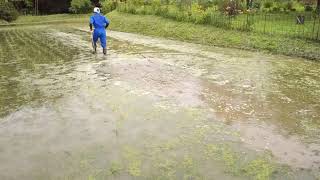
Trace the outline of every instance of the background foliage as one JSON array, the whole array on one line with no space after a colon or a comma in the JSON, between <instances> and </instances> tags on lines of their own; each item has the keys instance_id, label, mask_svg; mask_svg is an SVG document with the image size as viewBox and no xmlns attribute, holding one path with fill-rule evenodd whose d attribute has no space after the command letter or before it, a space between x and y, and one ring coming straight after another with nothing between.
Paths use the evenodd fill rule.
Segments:
<instances>
[{"instance_id":1,"label":"background foliage","mask_svg":"<svg viewBox=\"0 0 320 180\"><path fill-rule=\"evenodd\" d=\"M18 18L19 14L18 12L14 6L12 2L7 2L3 0L0 0L0 19L10 22L16 20Z\"/></svg>"}]
</instances>

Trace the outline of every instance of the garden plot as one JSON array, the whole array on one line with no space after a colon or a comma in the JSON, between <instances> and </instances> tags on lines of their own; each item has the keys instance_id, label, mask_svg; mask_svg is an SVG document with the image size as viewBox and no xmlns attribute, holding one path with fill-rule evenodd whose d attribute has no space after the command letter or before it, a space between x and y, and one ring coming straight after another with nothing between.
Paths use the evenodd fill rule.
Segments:
<instances>
[{"instance_id":1,"label":"garden plot","mask_svg":"<svg viewBox=\"0 0 320 180\"><path fill-rule=\"evenodd\" d=\"M109 56L91 54L90 34L74 29L56 27L46 32L45 28L29 29L10 29L0 30L1 41L0 120L0 179L249 179L316 179L319 175L319 142L317 136L319 132L319 79L318 74L320 65L314 62L287 58L282 56L270 56L231 49L212 48L196 45L123 33L111 32L109 40Z\"/></svg>"}]
</instances>

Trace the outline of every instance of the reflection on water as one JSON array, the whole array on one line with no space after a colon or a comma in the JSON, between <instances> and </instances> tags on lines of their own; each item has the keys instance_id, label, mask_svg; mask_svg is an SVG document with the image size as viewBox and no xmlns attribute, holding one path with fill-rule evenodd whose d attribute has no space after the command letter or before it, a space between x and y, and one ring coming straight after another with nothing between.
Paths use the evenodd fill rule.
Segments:
<instances>
[{"instance_id":1,"label":"reflection on water","mask_svg":"<svg viewBox=\"0 0 320 180\"><path fill-rule=\"evenodd\" d=\"M0 162L0 179L79 179L211 179L215 177L221 179L316 179L320 168L319 144L320 108L320 63L278 56L270 56L231 49L214 48L123 33L110 32L110 36L121 40L109 39L109 55L105 58L101 53L92 56L89 34L69 28L58 28L45 32L41 29L12 29L0 30L0 118Z\"/></svg>"}]
</instances>

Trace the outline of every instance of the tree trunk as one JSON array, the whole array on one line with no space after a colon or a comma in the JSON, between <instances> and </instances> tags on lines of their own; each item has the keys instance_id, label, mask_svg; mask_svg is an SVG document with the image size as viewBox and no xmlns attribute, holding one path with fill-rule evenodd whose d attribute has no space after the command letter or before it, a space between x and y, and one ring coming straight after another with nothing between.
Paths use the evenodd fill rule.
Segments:
<instances>
[{"instance_id":1,"label":"tree trunk","mask_svg":"<svg viewBox=\"0 0 320 180\"><path fill-rule=\"evenodd\" d=\"M251 9L252 8L253 0L246 0L247 9ZM319 1L320 1L320 0L319 0Z\"/></svg>"},{"instance_id":2,"label":"tree trunk","mask_svg":"<svg viewBox=\"0 0 320 180\"><path fill-rule=\"evenodd\" d=\"M320 12L320 0L317 0L317 10L319 14Z\"/></svg>"}]
</instances>

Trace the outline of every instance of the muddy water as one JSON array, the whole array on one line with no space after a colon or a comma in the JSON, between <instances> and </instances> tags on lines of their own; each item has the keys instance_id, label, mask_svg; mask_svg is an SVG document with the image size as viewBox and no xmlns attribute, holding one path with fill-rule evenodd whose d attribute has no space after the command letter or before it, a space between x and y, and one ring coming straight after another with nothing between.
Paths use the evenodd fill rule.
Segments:
<instances>
[{"instance_id":1,"label":"muddy water","mask_svg":"<svg viewBox=\"0 0 320 180\"><path fill-rule=\"evenodd\" d=\"M80 30L57 28L49 32L41 32L40 41L35 41L34 46L41 43L41 38L49 43L44 50L17 45L13 38L32 40L32 30L0 31L10 38L5 38L12 46L1 41L0 90L1 109L0 116L0 179L317 179L320 175L320 144L319 140L320 112L320 64L316 62L237 50L209 47L118 32L110 32L108 56L92 55L89 34ZM14 56L9 58L15 47L20 49Z\"/></svg>"}]
</instances>

